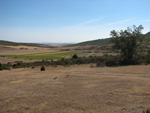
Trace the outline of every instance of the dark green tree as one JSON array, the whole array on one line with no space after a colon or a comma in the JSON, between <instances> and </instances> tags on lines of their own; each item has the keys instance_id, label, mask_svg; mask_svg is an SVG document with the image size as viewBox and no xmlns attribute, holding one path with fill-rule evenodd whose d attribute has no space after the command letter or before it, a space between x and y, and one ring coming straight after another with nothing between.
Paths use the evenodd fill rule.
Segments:
<instances>
[{"instance_id":1,"label":"dark green tree","mask_svg":"<svg viewBox=\"0 0 150 113\"><path fill-rule=\"evenodd\" d=\"M118 52L120 53L121 59L122 64L133 64L135 59L134 60L135 55L136 57L142 53L144 46L143 42L144 36L141 31L142 31L143 28L142 25L141 25L137 27L134 24L130 29L129 27L125 30L121 30L120 32L114 31L116 30L111 31L111 34L110 34L112 37L111 41L113 44L113 49Z\"/></svg>"}]
</instances>

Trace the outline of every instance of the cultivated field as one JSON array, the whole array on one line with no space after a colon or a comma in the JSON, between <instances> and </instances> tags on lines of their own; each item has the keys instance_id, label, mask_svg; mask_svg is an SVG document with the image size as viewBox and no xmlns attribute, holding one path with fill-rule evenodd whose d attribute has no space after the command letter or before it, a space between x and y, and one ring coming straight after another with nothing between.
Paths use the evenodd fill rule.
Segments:
<instances>
[{"instance_id":1,"label":"cultivated field","mask_svg":"<svg viewBox=\"0 0 150 113\"><path fill-rule=\"evenodd\" d=\"M0 63L5 64L7 64L9 62L21 61L26 62L32 62L42 60L49 60L53 59L55 60L60 59L64 57L68 58L69 57L70 57L75 54L80 54L78 55L82 54L81 55L85 54L84 52L80 51L81 52L75 51L72 50L72 49L69 51L62 51L62 48L58 47L59 48L52 48L38 47L22 46L4 46L0 45ZM70 46L69 48L71 48Z\"/></svg>"},{"instance_id":2,"label":"cultivated field","mask_svg":"<svg viewBox=\"0 0 150 113\"><path fill-rule=\"evenodd\" d=\"M23 55L21 56L28 54L34 54L41 53L52 52L50 53L55 52L61 50L57 48L50 49L52 48L33 47L27 46L6 46L0 45L0 56L11 55L17 55L15 56ZM5 64L9 62L21 61L26 62L31 62L36 61L38 60L24 59L23 59L15 57L16 58L10 57L0 57L0 63Z\"/></svg>"},{"instance_id":3,"label":"cultivated field","mask_svg":"<svg viewBox=\"0 0 150 113\"><path fill-rule=\"evenodd\" d=\"M147 108L150 107L150 65L131 66L113 67L97 67L91 68L91 65L73 65L75 66L65 67L60 66L56 67L46 67L46 71L40 71L40 67L36 67L35 69L28 68L16 69L0 71L0 113L15 113L13 112L22 113L83 113L140 113Z\"/></svg>"},{"instance_id":4,"label":"cultivated field","mask_svg":"<svg viewBox=\"0 0 150 113\"><path fill-rule=\"evenodd\" d=\"M63 58L68 58L75 54L78 54L78 56L87 56L87 57L91 55L101 56L106 53L112 55L117 55L114 53L108 53L108 50L101 50L99 46L83 46L61 47L49 48L43 47L19 46L8 46L0 45L0 63L5 64L9 62L21 61L26 62L32 62L37 61L54 59L55 60ZM3 57L4 56L6 57Z\"/></svg>"}]
</instances>

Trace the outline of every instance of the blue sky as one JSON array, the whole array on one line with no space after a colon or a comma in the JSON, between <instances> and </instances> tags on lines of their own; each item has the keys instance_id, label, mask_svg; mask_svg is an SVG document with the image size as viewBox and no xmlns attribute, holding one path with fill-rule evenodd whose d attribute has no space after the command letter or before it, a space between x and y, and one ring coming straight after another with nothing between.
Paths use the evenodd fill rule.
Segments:
<instances>
[{"instance_id":1,"label":"blue sky","mask_svg":"<svg viewBox=\"0 0 150 113\"><path fill-rule=\"evenodd\" d=\"M118 30L125 29L133 25L140 26L138 25L143 25L144 28L143 33L150 31L150 10L149 3L150 5L150 0L0 0L0 40L6 40L20 42L76 42L80 42L84 41L110 37L110 31L114 30Z\"/></svg>"}]
</instances>

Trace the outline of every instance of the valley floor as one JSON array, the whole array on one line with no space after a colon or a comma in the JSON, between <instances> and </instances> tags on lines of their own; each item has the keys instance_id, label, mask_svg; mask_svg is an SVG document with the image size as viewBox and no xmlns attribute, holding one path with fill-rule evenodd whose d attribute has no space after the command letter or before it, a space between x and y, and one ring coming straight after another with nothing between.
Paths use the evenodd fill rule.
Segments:
<instances>
[{"instance_id":1,"label":"valley floor","mask_svg":"<svg viewBox=\"0 0 150 113\"><path fill-rule=\"evenodd\" d=\"M111 67L97 67L91 68L91 65L73 65L75 66L65 67L60 66L56 67L46 67L46 71L40 71L40 67L36 67L35 69L28 68L16 69L0 71L0 113L10 113L14 112L21 113L74 113L140 113L150 107L150 65L131 66Z\"/></svg>"}]
</instances>

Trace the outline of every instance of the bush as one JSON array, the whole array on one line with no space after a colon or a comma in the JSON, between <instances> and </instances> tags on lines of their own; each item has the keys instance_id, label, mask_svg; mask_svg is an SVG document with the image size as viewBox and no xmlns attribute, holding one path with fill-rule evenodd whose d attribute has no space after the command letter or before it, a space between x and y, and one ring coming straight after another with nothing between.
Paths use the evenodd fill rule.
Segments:
<instances>
[{"instance_id":1,"label":"bush","mask_svg":"<svg viewBox=\"0 0 150 113\"><path fill-rule=\"evenodd\" d=\"M114 66L118 65L117 60L116 58L111 57L109 58L105 61L105 65L107 66L111 66L109 67Z\"/></svg>"},{"instance_id":2,"label":"bush","mask_svg":"<svg viewBox=\"0 0 150 113\"><path fill-rule=\"evenodd\" d=\"M10 68L10 66L4 64L3 66L0 62L0 70L9 70Z\"/></svg>"},{"instance_id":3,"label":"bush","mask_svg":"<svg viewBox=\"0 0 150 113\"><path fill-rule=\"evenodd\" d=\"M143 111L143 113L150 113L150 108L146 109L148 110Z\"/></svg>"},{"instance_id":4,"label":"bush","mask_svg":"<svg viewBox=\"0 0 150 113\"><path fill-rule=\"evenodd\" d=\"M41 71L45 71L45 67L43 65L41 68Z\"/></svg>"},{"instance_id":5,"label":"bush","mask_svg":"<svg viewBox=\"0 0 150 113\"><path fill-rule=\"evenodd\" d=\"M36 66L32 66L32 69L36 68L34 67Z\"/></svg>"},{"instance_id":6,"label":"bush","mask_svg":"<svg viewBox=\"0 0 150 113\"><path fill-rule=\"evenodd\" d=\"M17 64L13 64L13 68L16 68L17 66Z\"/></svg>"},{"instance_id":7,"label":"bush","mask_svg":"<svg viewBox=\"0 0 150 113\"><path fill-rule=\"evenodd\" d=\"M144 59L145 61L145 63L150 64L150 54L146 54L148 55L145 55Z\"/></svg>"},{"instance_id":8,"label":"bush","mask_svg":"<svg viewBox=\"0 0 150 113\"><path fill-rule=\"evenodd\" d=\"M97 62L96 65L98 67L104 67L105 65L105 63L103 62Z\"/></svg>"},{"instance_id":9,"label":"bush","mask_svg":"<svg viewBox=\"0 0 150 113\"><path fill-rule=\"evenodd\" d=\"M0 65L0 70L4 70L5 69L1 66Z\"/></svg>"},{"instance_id":10,"label":"bush","mask_svg":"<svg viewBox=\"0 0 150 113\"><path fill-rule=\"evenodd\" d=\"M72 57L73 59L77 59L78 57L75 53Z\"/></svg>"}]
</instances>

